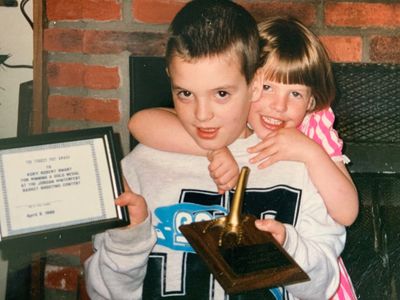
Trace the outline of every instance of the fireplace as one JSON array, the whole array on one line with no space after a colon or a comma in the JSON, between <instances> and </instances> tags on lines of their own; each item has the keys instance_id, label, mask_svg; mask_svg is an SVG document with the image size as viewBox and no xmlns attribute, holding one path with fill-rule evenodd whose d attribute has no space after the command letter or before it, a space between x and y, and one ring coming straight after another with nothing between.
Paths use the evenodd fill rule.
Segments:
<instances>
[{"instance_id":1,"label":"fireplace","mask_svg":"<svg viewBox=\"0 0 400 300\"><path fill-rule=\"evenodd\" d=\"M348 236L345 250L342 256L360 299L398 299L400 288L400 218L400 112L400 65L391 65L342 63L333 65L337 86L337 98L333 107L336 115L336 127L345 143L344 153L352 159L349 169L359 192L360 212L356 221L348 230ZM172 107L169 81L165 71L165 60L160 57L130 57L131 91L130 108L132 114L144 108L162 106ZM136 146L136 141L132 141L131 147Z\"/></svg>"}]
</instances>

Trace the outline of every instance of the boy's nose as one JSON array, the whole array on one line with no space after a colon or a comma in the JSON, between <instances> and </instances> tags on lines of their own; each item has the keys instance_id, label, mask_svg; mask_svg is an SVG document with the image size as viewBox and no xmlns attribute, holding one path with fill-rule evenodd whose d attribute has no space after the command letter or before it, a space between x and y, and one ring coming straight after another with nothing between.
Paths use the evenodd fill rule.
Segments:
<instances>
[{"instance_id":1,"label":"boy's nose","mask_svg":"<svg viewBox=\"0 0 400 300\"><path fill-rule=\"evenodd\" d=\"M199 101L199 102L196 108L196 117L198 120L203 122L212 119L213 115L212 109L211 108L209 104L203 102L206 102L204 101Z\"/></svg>"}]
</instances>

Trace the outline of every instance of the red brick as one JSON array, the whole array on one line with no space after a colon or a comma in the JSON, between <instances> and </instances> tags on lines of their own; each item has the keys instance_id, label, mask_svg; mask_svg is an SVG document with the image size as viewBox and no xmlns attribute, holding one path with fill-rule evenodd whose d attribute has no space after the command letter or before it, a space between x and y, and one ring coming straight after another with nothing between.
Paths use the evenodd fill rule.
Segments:
<instances>
[{"instance_id":1,"label":"red brick","mask_svg":"<svg viewBox=\"0 0 400 300\"><path fill-rule=\"evenodd\" d=\"M83 79L85 67L83 64L77 63L56 63L48 63L47 68L47 75L48 83L50 87L76 87L83 86Z\"/></svg>"},{"instance_id":2,"label":"red brick","mask_svg":"<svg viewBox=\"0 0 400 300\"><path fill-rule=\"evenodd\" d=\"M269 17L276 16L292 16L297 18L303 22L307 26L313 25L316 21L316 9L314 4L310 3L289 2L277 1L270 2L266 3L259 3L262 1L257 1L251 2L241 0L243 1L236 1L244 7L253 15L257 22L262 21Z\"/></svg>"},{"instance_id":3,"label":"red brick","mask_svg":"<svg viewBox=\"0 0 400 300\"><path fill-rule=\"evenodd\" d=\"M84 276L80 276L79 279L79 300L90 300L89 295L87 293L86 287L85 278Z\"/></svg>"},{"instance_id":4,"label":"red brick","mask_svg":"<svg viewBox=\"0 0 400 300\"><path fill-rule=\"evenodd\" d=\"M117 20L121 19L121 4L114 0L70 0L66 1L56 0L47 0L46 2L47 16L49 20L72 20L89 19L102 21Z\"/></svg>"},{"instance_id":5,"label":"red brick","mask_svg":"<svg viewBox=\"0 0 400 300\"><path fill-rule=\"evenodd\" d=\"M82 52L83 44L83 31L75 29L66 29L54 28L52 29L46 29L44 32L44 49L48 51L73 52Z\"/></svg>"},{"instance_id":6,"label":"red brick","mask_svg":"<svg viewBox=\"0 0 400 300\"><path fill-rule=\"evenodd\" d=\"M44 284L46 288L52 289L56 289L66 291L76 291L78 287L78 282L80 275L81 271L79 267L59 266L54 266L47 264L45 267L45 273Z\"/></svg>"},{"instance_id":7,"label":"red brick","mask_svg":"<svg viewBox=\"0 0 400 300\"><path fill-rule=\"evenodd\" d=\"M87 0L83 2L83 19L92 19L102 21L121 20L122 5L123 1L113 0Z\"/></svg>"},{"instance_id":8,"label":"red brick","mask_svg":"<svg viewBox=\"0 0 400 300\"><path fill-rule=\"evenodd\" d=\"M84 77L84 86L91 89L117 89L120 84L120 80L118 71L118 67L93 66L86 66Z\"/></svg>"},{"instance_id":9,"label":"red brick","mask_svg":"<svg viewBox=\"0 0 400 300\"><path fill-rule=\"evenodd\" d=\"M321 36L320 39L324 45L328 53L331 60L338 62L360 62L362 58L362 42L361 37L353 36Z\"/></svg>"},{"instance_id":10,"label":"red brick","mask_svg":"<svg viewBox=\"0 0 400 300\"><path fill-rule=\"evenodd\" d=\"M141 55L160 56L164 55L166 40L166 33L138 32L129 32L107 31L85 31L84 40L84 53L105 54L112 54L119 53L126 50L135 55Z\"/></svg>"},{"instance_id":11,"label":"red brick","mask_svg":"<svg viewBox=\"0 0 400 300\"><path fill-rule=\"evenodd\" d=\"M52 95L48 97L48 118L51 119L78 120L101 122L120 122L119 99L105 99L89 98L74 96Z\"/></svg>"},{"instance_id":12,"label":"red brick","mask_svg":"<svg viewBox=\"0 0 400 300\"><path fill-rule=\"evenodd\" d=\"M51 52L77 52L95 54L117 54L125 51L129 51L134 55L139 55L160 56L164 55L166 40L166 33L144 32L101 31L97 30L60 29L54 28L45 30L44 39L44 49Z\"/></svg>"},{"instance_id":13,"label":"red brick","mask_svg":"<svg viewBox=\"0 0 400 300\"><path fill-rule=\"evenodd\" d=\"M132 3L132 15L135 20L146 23L161 24L165 24L170 23L173 18L180 9L184 6L186 2L181 1L161 0L133 0Z\"/></svg>"},{"instance_id":14,"label":"red brick","mask_svg":"<svg viewBox=\"0 0 400 300\"><path fill-rule=\"evenodd\" d=\"M119 87L120 81L119 75L117 67L107 67L103 66L87 65L79 63L59 63L53 62L48 64L47 69L48 83L50 87L84 87L92 89L115 89Z\"/></svg>"},{"instance_id":15,"label":"red brick","mask_svg":"<svg viewBox=\"0 0 400 300\"><path fill-rule=\"evenodd\" d=\"M74 246L63 247L59 248L51 249L47 251L51 256L51 254L66 255L79 256L80 258L81 252L81 246L79 245L72 245Z\"/></svg>"},{"instance_id":16,"label":"red brick","mask_svg":"<svg viewBox=\"0 0 400 300\"><path fill-rule=\"evenodd\" d=\"M393 27L400 26L400 4L380 3L369 3L343 2L339 3L333 2L326 3L325 12L325 21L327 25L337 26L358 27Z\"/></svg>"},{"instance_id":17,"label":"red brick","mask_svg":"<svg viewBox=\"0 0 400 300\"><path fill-rule=\"evenodd\" d=\"M286 3L276 1L267 3L261 3L245 1L236 1L246 8L255 18L258 22L263 20L268 17L278 15L290 15L296 17L301 20L307 25L311 25L315 23L316 19L316 9L314 5L309 3L285 2ZM132 14L135 20L147 23L160 24L165 24L170 23L173 18L179 10L188 1L146 0L135 0L132 4Z\"/></svg>"},{"instance_id":18,"label":"red brick","mask_svg":"<svg viewBox=\"0 0 400 300\"><path fill-rule=\"evenodd\" d=\"M75 130L82 129L82 126L78 124L75 126L74 127L70 126L66 127L67 126L62 126L62 127L49 124L47 128L48 130L48 132L62 132Z\"/></svg>"},{"instance_id":19,"label":"red brick","mask_svg":"<svg viewBox=\"0 0 400 300\"><path fill-rule=\"evenodd\" d=\"M373 36L370 42L370 59L375 62L400 63L400 36Z\"/></svg>"},{"instance_id":20,"label":"red brick","mask_svg":"<svg viewBox=\"0 0 400 300\"><path fill-rule=\"evenodd\" d=\"M83 265L87 258L93 254L93 246L92 242L88 242L80 244L80 252L81 264Z\"/></svg>"},{"instance_id":21,"label":"red brick","mask_svg":"<svg viewBox=\"0 0 400 300\"><path fill-rule=\"evenodd\" d=\"M47 16L49 20L73 20L82 19L82 0L70 0L66 1L58 0L46 0L46 6Z\"/></svg>"}]
</instances>

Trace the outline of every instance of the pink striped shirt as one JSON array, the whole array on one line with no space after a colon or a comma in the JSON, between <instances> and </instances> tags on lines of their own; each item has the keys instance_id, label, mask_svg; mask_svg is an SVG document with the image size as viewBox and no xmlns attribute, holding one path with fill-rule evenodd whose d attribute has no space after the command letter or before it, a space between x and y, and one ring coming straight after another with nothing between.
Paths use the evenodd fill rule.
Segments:
<instances>
[{"instance_id":1,"label":"pink striped shirt","mask_svg":"<svg viewBox=\"0 0 400 300\"><path fill-rule=\"evenodd\" d=\"M333 125L335 118L334 114L331 108L326 109L308 114L298 128L302 132L307 136L322 146L334 161L344 161L344 163L349 162L348 158L342 154L343 142L339 137L337 132L333 127ZM340 282L336 293L328 300L356 300L357 298L353 285L341 258L338 259L340 274Z\"/></svg>"},{"instance_id":2,"label":"pink striped shirt","mask_svg":"<svg viewBox=\"0 0 400 300\"><path fill-rule=\"evenodd\" d=\"M334 160L344 161L344 159L342 154L343 142L339 137L338 133L333 127L335 116L331 108L327 108L322 110L310 113L306 115L303 121L298 128L302 132L309 137L322 146L324 149L330 156Z\"/></svg>"}]
</instances>

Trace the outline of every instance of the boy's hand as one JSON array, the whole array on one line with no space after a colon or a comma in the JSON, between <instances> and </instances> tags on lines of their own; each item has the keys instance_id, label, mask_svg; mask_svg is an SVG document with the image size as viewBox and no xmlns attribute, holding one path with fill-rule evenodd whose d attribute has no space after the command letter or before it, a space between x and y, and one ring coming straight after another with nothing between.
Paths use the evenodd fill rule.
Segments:
<instances>
[{"instance_id":1,"label":"boy's hand","mask_svg":"<svg viewBox=\"0 0 400 300\"><path fill-rule=\"evenodd\" d=\"M148 214L148 210L146 202L144 198L140 195L134 193L128 189L124 189L127 190L119 196L115 201L115 204L119 206L127 206L128 208L130 219L130 224L128 227L134 226L143 222L147 218Z\"/></svg>"},{"instance_id":2,"label":"boy's hand","mask_svg":"<svg viewBox=\"0 0 400 300\"><path fill-rule=\"evenodd\" d=\"M207 154L207 157L210 162L208 169L211 177L216 184L218 189L218 193L222 194L236 186L239 175L239 167L231 153L227 147L218 150L212 151Z\"/></svg>"},{"instance_id":3,"label":"boy's hand","mask_svg":"<svg viewBox=\"0 0 400 300\"><path fill-rule=\"evenodd\" d=\"M280 222L272 219L259 219L255 221L255 225L259 230L266 231L270 232L275 239L277 240L280 245L284 245L283 244L286 238L286 229L284 225Z\"/></svg>"},{"instance_id":4,"label":"boy's hand","mask_svg":"<svg viewBox=\"0 0 400 300\"><path fill-rule=\"evenodd\" d=\"M312 158L314 151L318 151L319 145L295 128L282 128L282 129L269 133L261 142L254 146L248 148L249 153L256 153L258 154L251 158L250 163L259 163L258 168L265 168L278 161L285 160L298 161L306 163L308 159Z\"/></svg>"}]
</instances>

